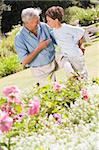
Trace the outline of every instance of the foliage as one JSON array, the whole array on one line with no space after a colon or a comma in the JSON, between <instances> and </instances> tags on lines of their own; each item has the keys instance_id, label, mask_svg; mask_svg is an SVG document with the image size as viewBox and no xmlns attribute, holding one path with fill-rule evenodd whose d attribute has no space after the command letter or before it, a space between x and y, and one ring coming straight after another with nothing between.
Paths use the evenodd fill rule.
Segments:
<instances>
[{"instance_id":1,"label":"foliage","mask_svg":"<svg viewBox=\"0 0 99 150\"><path fill-rule=\"evenodd\" d=\"M2 0L4 1L2 2L8 6L11 6L11 11L6 11L6 10L5 8L2 14L2 23L1 28L3 33L10 31L13 25L17 25L17 24L21 23L21 18L20 16L22 9L29 7L38 7L42 9L42 14L43 14L42 16L44 17L45 12L48 8L52 6L56 6L58 5L63 7L64 9L69 7L69 6L73 7L71 6L76 6L81 7L87 9L89 7L94 6L96 5L96 1L97 1L97 5L98 4L98 0L48 0L50 1L41 0L37 1L35 0L23 1L19 0L15 1L10 0L6 1L8 0ZM3 3L2 5L1 7L3 7ZM92 3L90 2L92 1Z\"/></svg>"},{"instance_id":2,"label":"foliage","mask_svg":"<svg viewBox=\"0 0 99 150\"><path fill-rule=\"evenodd\" d=\"M18 137L16 138L18 142L17 141L17 145L14 146L14 150L24 150L26 147L26 150L33 150L31 149L38 150L73 150L80 150L78 149L84 150L82 149L91 150L89 149L97 150L98 146L98 135L96 133L98 130L98 125L94 123L95 124L89 124L91 125L85 124L87 125L81 125L81 124L73 129L67 128L65 129L61 127L61 128L54 124L51 125L50 128L42 130L39 134L35 133L34 133L30 136L25 135L22 137L18 138ZM93 130L95 131L92 131Z\"/></svg>"},{"instance_id":3,"label":"foliage","mask_svg":"<svg viewBox=\"0 0 99 150\"><path fill-rule=\"evenodd\" d=\"M9 32L7 37L3 37L2 40L2 42L0 44L0 77L3 77L17 72L23 69L22 66L19 61L15 51L14 44L14 39L17 32L19 31L20 27L21 26L16 26L16 28L15 26L11 32Z\"/></svg>"},{"instance_id":4,"label":"foliage","mask_svg":"<svg viewBox=\"0 0 99 150\"><path fill-rule=\"evenodd\" d=\"M1 51L0 49L0 56L2 52L2 50L4 54L8 49L8 52L12 52L16 53L15 50L14 45L14 41L16 34L19 30L20 29L20 25L16 26L14 26L12 30L12 31L7 33L7 37L3 37L2 40L1 44L0 42L0 47Z\"/></svg>"},{"instance_id":5,"label":"foliage","mask_svg":"<svg viewBox=\"0 0 99 150\"><path fill-rule=\"evenodd\" d=\"M23 93L23 97L20 97L20 90L15 86L5 87L2 93L6 96L0 98L0 107L2 111L0 113L0 129L2 133L0 137L0 144L5 150L5 146L9 150L15 149L16 150L24 150L22 149L31 150L33 149L38 150L53 150L57 149L58 150L63 149L70 150L68 149L75 150L82 149L86 147L86 150L93 149L97 149L98 137L97 133L98 131L98 119L99 114L98 110L99 104L99 86L95 83L91 82L86 84L80 80L72 78L65 83L54 83L41 88L38 86L34 87L30 93ZM7 120L1 116L6 115L2 113L5 112L7 117L13 118L13 125L9 122L9 126L6 123ZM7 128L3 128L7 126ZM5 130L3 130L6 129L6 133ZM3 127L2 125L3 122Z\"/></svg>"},{"instance_id":6,"label":"foliage","mask_svg":"<svg viewBox=\"0 0 99 150\"><path fill-rule=\"evenodd\" d=\"M22 66L19 62L18 58L16 54L11 55L13 56L5 57L1 57L0 60L0 77L3 77L17 72L21 70L22 70Z\"/></svg>"},{"instance_id":7,"label":"foliage","mask_svg":"<svg viewBox=\"0 0 99 150\"><path fill-rule=\"evenodd\" d=\"M65 19L64 20L68 23L72 24L77 20L79 20L79 23L83 26L85 26L98 22L99 15L99 11L97 6L95 10L95 8L90 8L92 9L89 8L85 9L74 6L75 7L70 7L66 9L65 10Z\"/></svg>"},{"instance_id":8,"label":"foliage","mask_svg":"<svg viewBox=\"0 0 99 150\"><path fill-rule=\"evenodd\" d=\"M99 78L97 77L98 78L94 78L92 79L93 83L95 83L99 85Z\"/></svg>"},{"instance_id":9,"label":"foliage","mask_svg":"<svg viewBox=\"0 0 99 150\"><path fill-rule=\"evenodd\" d=\"M93 6L94 5L98 6L99 5L99 1L97 0L90 0L90 2Z\"/></svg>"}]
</instances>

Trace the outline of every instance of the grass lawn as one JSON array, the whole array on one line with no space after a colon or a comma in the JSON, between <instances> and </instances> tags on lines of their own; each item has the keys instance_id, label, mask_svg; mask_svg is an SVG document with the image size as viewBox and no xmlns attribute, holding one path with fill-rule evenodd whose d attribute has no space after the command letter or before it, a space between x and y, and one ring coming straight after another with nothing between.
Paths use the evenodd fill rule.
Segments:
<instances>
[{"instance_id":1,"label":"grass lawn","mask_svg":"<svg viewBox=\"0 0 99 150\"><path fill-rule=\"evenodd\" d=\"M96 42L92 44L92 45L87 47L86 50L86 52L85 59L89 74L89 75L91 78L94 77L99 77L99 41Z\"/></svg>"},{"instance_id":2,"label":"grass lawn","mask_svg":"<svg viewBox=\"0 0 99 150\"><path fill-rule=\"evenodd\" d=\"M0 94L2 91L3 87L10 85L17 85L20 89L24 90L29 89L33 86L34 80L33 82L33 78L31 74L31 70L29 69L27 69L25 70L12 75L5 77L1 79L0 80ZM85 59L89 74L89 76L90 78L95 77L99 77L99 41L92 44L92 45L87 47L86 50ZM58 78L64 78L64 75L63 76L60 74L65 74L62 72L64 71L58 71L57 74L58 74Z\"/></svg>"}]
</instances>

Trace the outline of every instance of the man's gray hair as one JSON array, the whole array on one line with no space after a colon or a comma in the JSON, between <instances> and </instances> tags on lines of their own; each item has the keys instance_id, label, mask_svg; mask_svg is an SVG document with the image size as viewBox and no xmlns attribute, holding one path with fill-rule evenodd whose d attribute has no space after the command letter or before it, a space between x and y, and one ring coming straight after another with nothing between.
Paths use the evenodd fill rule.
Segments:
<instances>
[{"instance_id":1,"label":"man's gray hair","mask_svg":"<svg viewBox=\"0 0 99 150\"><path fill-rule=\"evenodd\" d=\"M21 16L23 23L25 23L31 20L35 17L40 15L41 13L41 9L39 8L25 8L27 9L23 9L21 15Z\"/></svg>"}]
</instances>

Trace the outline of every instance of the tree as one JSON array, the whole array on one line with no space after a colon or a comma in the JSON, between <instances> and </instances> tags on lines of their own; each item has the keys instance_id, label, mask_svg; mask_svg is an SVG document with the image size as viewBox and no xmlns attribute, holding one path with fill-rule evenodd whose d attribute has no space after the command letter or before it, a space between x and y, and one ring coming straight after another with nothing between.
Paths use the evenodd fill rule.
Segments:
<instances>
[{"instance_id":1,"label":"tree","mask_svg":"<svg viewBox=\"0 0 99 150\"><path fill-rule=\"evenodd\" d=\"M50 7L54 5L62 6L64 9L71 6L77 6L85 8L90 7L90 1L92 0L23 0L25 1L21 0L2 0L4 4L6 4L8 7L10 4L11 8L11 11L4 10L2 14L1 28L2 32L6 32L10 31L13 25L17 25L17 24L21 23L21 19L20 16L22 9L29 7L40 7L42 10L42 17L44 17L44 14L46 10Z\"/></svg>"}]
</instances>

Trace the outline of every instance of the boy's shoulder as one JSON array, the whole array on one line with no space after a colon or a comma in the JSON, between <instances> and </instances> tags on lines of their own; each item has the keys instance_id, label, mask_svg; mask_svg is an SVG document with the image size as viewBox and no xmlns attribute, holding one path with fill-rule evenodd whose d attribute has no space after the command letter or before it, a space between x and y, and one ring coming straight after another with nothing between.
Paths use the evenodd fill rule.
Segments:
<instances>
[{"instance_id":1,"label":"boy's shoulder","mask_svg":"<svg viewBox=\"0 0 99 150\"><path fill-rule=\"evenodd\" d=\"M62 23L64 24L64 28L65 27L72 30L72 29L77 30L84 30L82 27L74 26L70 24Z\"/></svg>"}]
</instances>

